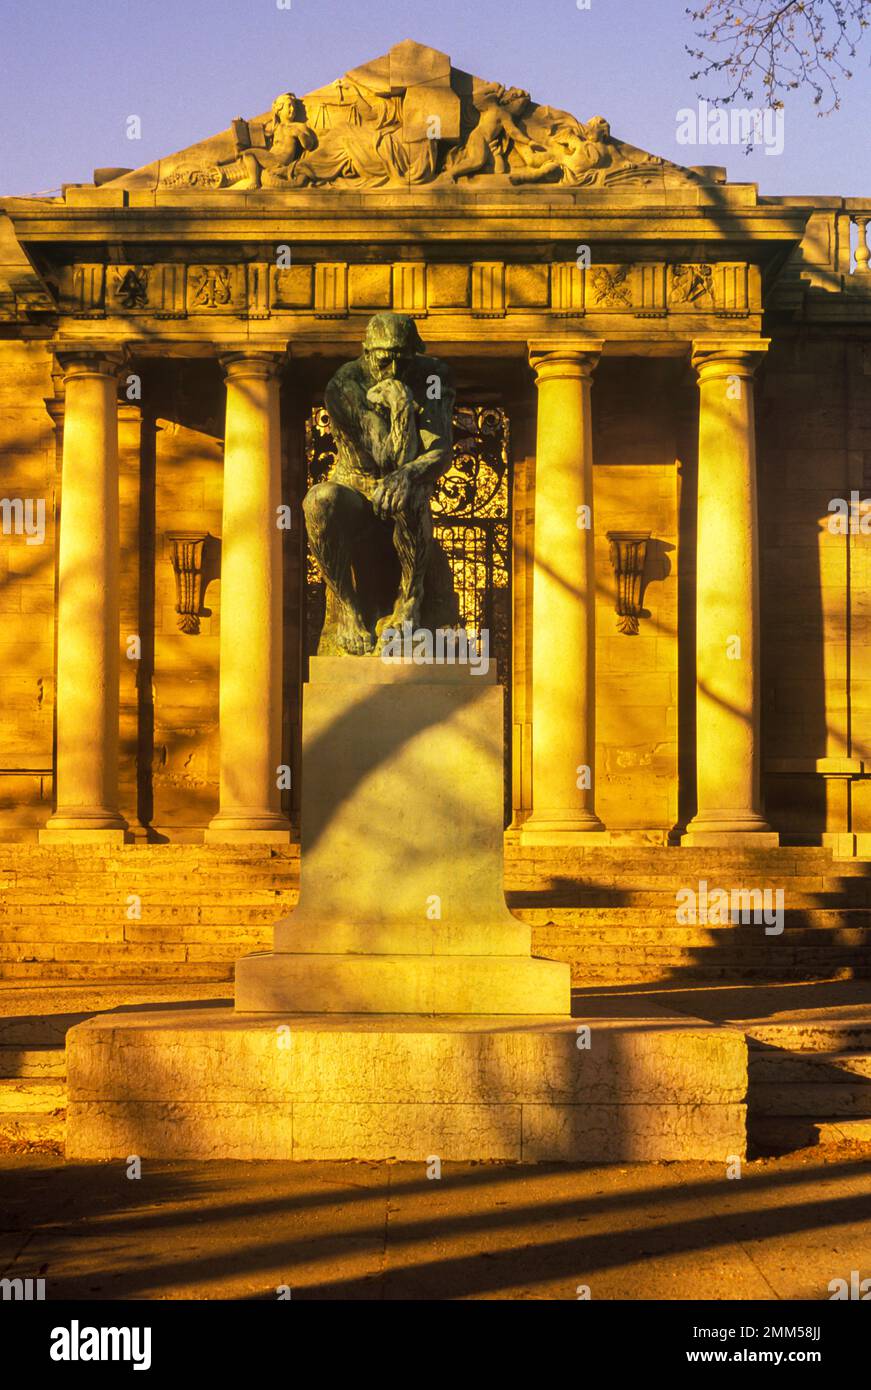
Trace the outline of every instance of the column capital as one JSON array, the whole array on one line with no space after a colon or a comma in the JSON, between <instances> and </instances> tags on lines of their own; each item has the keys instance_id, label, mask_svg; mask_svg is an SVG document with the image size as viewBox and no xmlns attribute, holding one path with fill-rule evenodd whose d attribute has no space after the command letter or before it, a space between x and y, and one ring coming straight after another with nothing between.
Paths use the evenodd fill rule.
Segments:
<instances>
[{"instance_id":1,"label":"column capital","mask_svg":"<svg viewBox=\"0 0 871 1390\"><path fill-rule=\"evenodd\" d=\"M585 338L574 336L555 336L528 341L528 356L530 365L536 374L537 383L546 380L569 377L579 379L588 378L592 376L604 346L604 340Z\"/></svg>"},{"instance_id":2,"label":"column capital","mask_svg":"<svg viewBox=\"0 0 871 1390\"><path fill-rule=\"evenodd\" d=\"M699 381L735 375L745 378L752 378L759 363L770 345L770 338L695 338L692 343L691 362L698 375Z\"/></svg>"},{"instance_id":3,"label":"column capital","mask_svg":"<svg viewBox=\"0 0 871 1390\"><path fill-rule=\"evenodd\" d=\"M253 377L263 380L277 378L287 357L286 352L242 349L227 351L218 355L218 359L226 379L238 380Z\"/></svg>"},{"instance_id":4,"label":"column capital","mask_svg":"<svg viewBox=\"0 0 871 1390\"><path fill-rule=\"evenodd\" d=\"M93 377L91 376L117 378L125 362L125 355L123 351L113 352L92 348L64 349L57 352L56 357L62 371L65 385L71 378Z\"/></svg>"}]
</instances>

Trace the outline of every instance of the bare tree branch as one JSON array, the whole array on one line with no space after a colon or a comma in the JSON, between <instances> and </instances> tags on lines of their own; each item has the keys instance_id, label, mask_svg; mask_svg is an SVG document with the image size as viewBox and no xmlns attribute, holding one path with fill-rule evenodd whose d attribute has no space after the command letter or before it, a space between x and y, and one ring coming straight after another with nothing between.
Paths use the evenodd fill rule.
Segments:
<instances>
[{"instance_id":1,"label":"bare tree branch","mask_svg":"<svg viewBox=\"0 0 871 1390\"><path fill-rule=\"evenodd\" d=\"M703 47L687 47L687 53L701 64L691 80L718 78L720 91L698 94L721 104L740 98L751 104L781 107L787 94L802 89L810 91L821 116L840 107L839 83L853 76L850 65L871 22L871 0L708 0L702 5L685 11L697 26L695 37Z\"/></svg>"}]
</instances>

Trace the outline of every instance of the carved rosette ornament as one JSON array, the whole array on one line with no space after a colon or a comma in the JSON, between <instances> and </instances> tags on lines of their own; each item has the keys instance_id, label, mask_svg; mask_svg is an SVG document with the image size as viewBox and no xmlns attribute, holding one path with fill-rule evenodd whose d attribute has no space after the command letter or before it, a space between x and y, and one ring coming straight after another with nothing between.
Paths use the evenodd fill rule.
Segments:
<instances>
[{"instance_id":1,"label":"carved rosette ornament","mask_svg":"<svg viewBox=\"0 0 871 1390\"><path fill-rule=\"evenodd\" d=\"M615 574L617 595L615 607L618 631L626 635L638 635L642 606L643 578L650 532L609 531L607 535L610 545L610 559Z\"/></svg>"},{"instance_id":2,"label":"carved rosette ornament","mask_svg":"<svg viewBox=\"0 0 871 1390\"><path fill-rule=\"evenodd\" d=\"M180 631L188 635L197 635L200 631L200 622L202 591L202 572L203 550L208 533L175 532L167 534L167 541L170 547L170 557L175 578L177 625Z\"/></svg>"}]
</instances>

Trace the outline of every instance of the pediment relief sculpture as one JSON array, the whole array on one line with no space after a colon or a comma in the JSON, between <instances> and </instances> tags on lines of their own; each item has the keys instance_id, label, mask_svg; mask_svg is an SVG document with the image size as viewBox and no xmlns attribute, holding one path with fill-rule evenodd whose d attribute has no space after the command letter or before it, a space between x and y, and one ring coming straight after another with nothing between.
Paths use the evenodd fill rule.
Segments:
<instances>
[{"instance_id":1,"label":"pediment relief sculpture","mask_svg":"<svg viewBox=\"0 0 871 1390\"><path fill-rule=\"evenodd\" d=\"M697 175L616 139L602 115L584 122L568 112L535 102L527 91L475 78L452 67L447 55L407 40L382 57L305 96L288 91L277 96L268 115L250 120L236 119L228 130L175 156L118 178L118 186L234 190L330 188L397 189L421 185L462 186L467 182L514 187L543 184L588 188L648 182L666 171L681 181L697 181Z\"/></svg>"}]
</instances>

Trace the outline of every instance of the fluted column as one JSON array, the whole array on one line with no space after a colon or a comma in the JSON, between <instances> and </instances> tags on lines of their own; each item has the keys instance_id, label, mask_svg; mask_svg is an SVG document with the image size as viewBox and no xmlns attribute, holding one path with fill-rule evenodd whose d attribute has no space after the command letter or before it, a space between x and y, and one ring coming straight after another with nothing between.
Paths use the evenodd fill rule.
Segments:
<instances>
[{"instance_id":1,"label":"fluted column","mask_svg":"<svg viewBox=\"0 0 871 1390\"><path fill-rule=\"evenodd\" d=\"M694 344L693 364L697 371L700 391L697 538L696 632L697 812L681 842L687 845L778 844L762 814L760 782L760 712L758 532L754 408L754 370L767 342L755 340L748 344L700 341Z\"/></svg>"},{"instance_id":2,"label":"fluted column","mask_svg":"<svg viewBox=\"0 0 871 1390\"><path fill-rule=\"evenodd\" d=\"M226 418L224 460L220 637L220 809L205 833L207 842L289 841L291 826L281 810L278 780L281 761L282 707L282 560L277 511L281 501L280 358L275 354L250 352L229 355L222 360L226 381Z\"/></svg>"},{"instance_id":3,"label":"fluted column","mask_svg":"<svg viewBox=\"0 0 871 1390\"><path fill-rule=\"evenodd\" d=\"M44 841L124 840L125 823L118 810L119 631L119 500L117 390L118 357L96 352L61 354L65 388L58 568L55 812L39 836Z\"/></svg>"},{"instance_id":4,"label":"fluted column","mask_svg":"<svg viewBox=\"0 0 871 1390\"><path fill-rule=\"evenodd\" d=\"M530 361L536 375L538 407L535 483L532 674L532 813L521 830L527 843L577 842L580 836L595 834L599 840L605 830L594 810L595 712L595 605L591 407L592 376L602 344L570 339L562 343L530 344Z\"/></svg>"}]
</instances>

